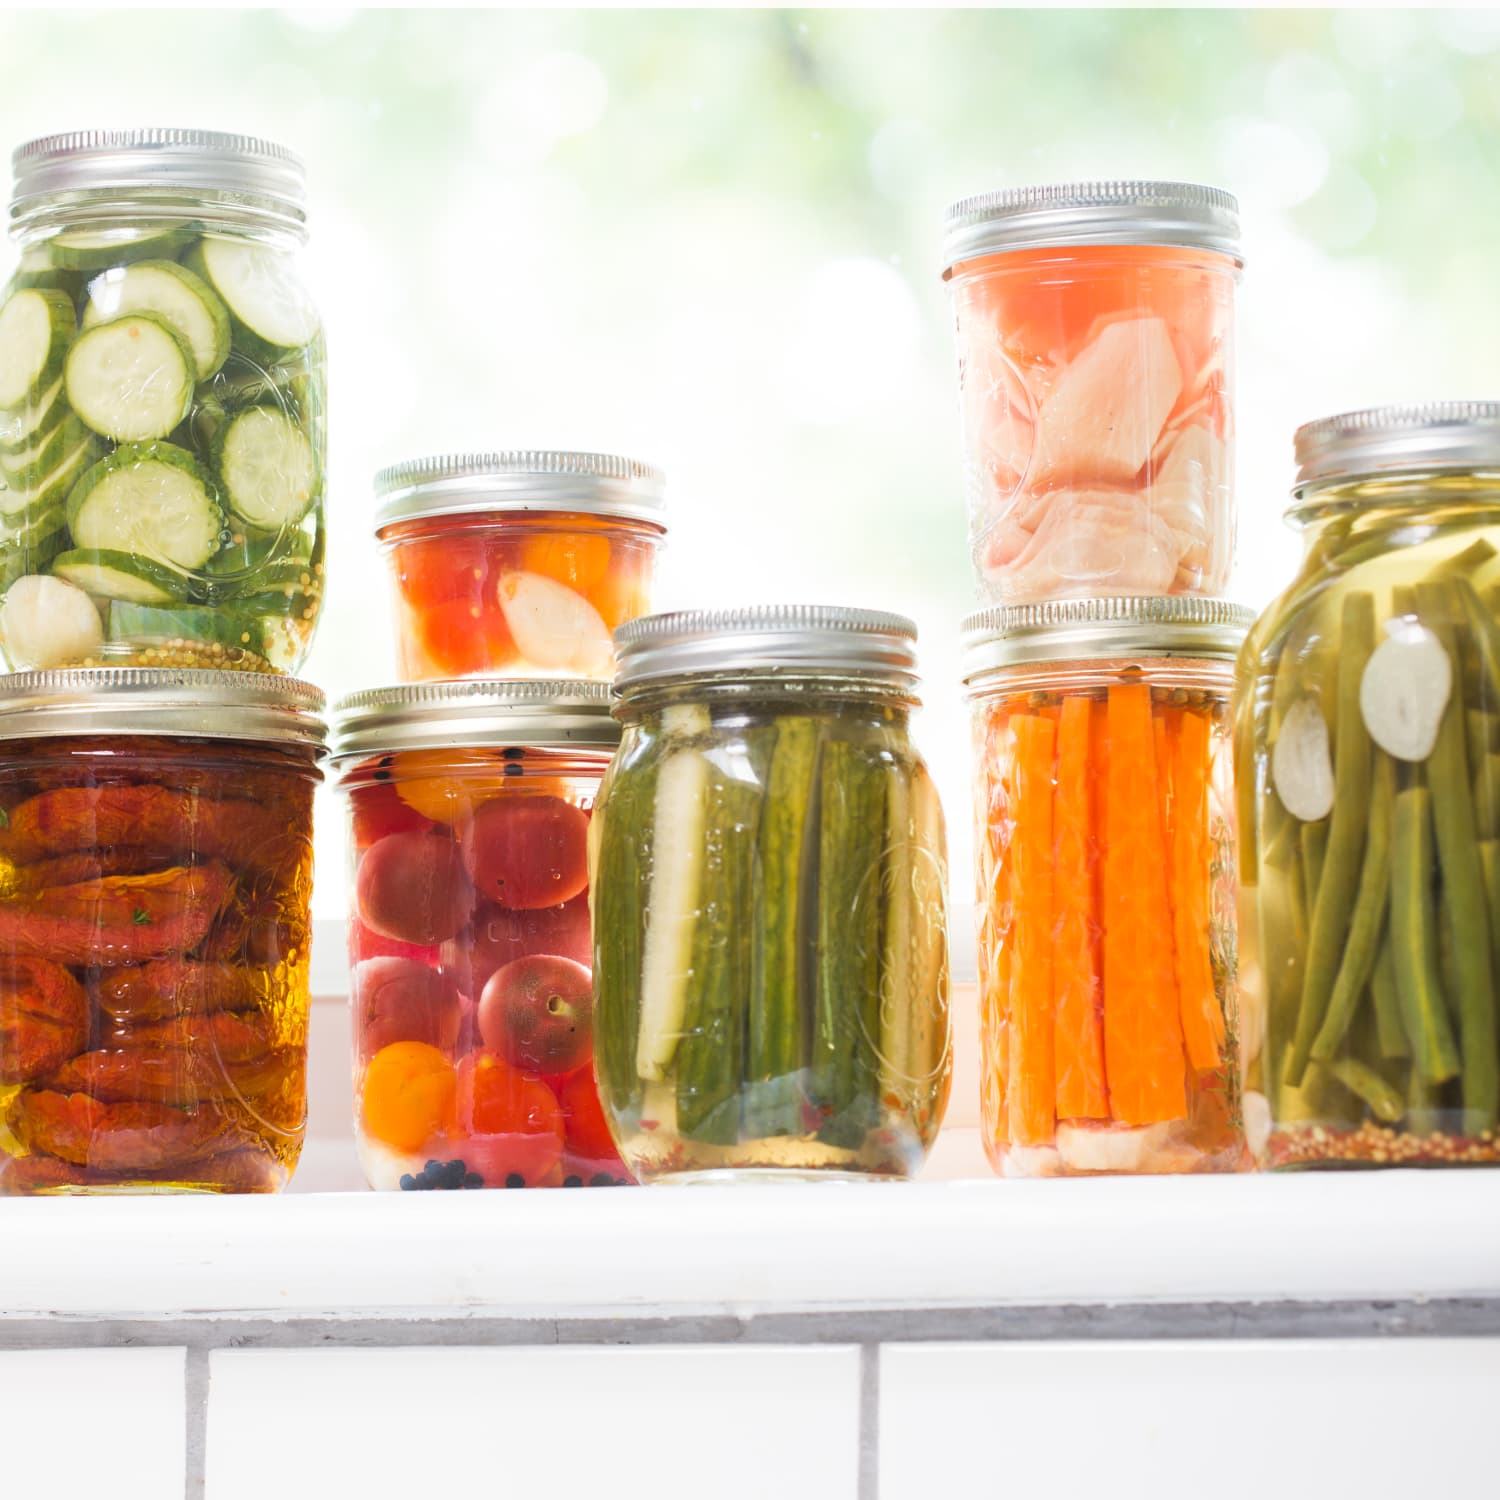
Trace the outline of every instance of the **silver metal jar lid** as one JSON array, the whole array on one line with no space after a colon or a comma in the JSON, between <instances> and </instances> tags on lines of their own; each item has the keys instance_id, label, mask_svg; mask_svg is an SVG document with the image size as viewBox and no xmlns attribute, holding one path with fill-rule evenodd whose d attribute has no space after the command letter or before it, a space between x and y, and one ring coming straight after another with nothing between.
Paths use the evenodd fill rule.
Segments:
<instances>
[{"instance_id":1,"label":"silver metal jar lid","mask_svg":"<svg viewBox=\"0 0 1500 1500\"><path fill-rule=\"evenodd\" d=\"M1435 470L1500 469L1500 401L1451 401L1379 407L1340 414L1305 424L1295 433L1294 446L1298 469L1294 495L1315 484L1381 474Z\"/></svg>"},{"instance_id":2,"label":"silver metal jar lid","mask_svg":"<svg viewBox=\"0 0 1500 1500\"><path fill-rule=\"evenodd\" d=\"M609 683L583 680L473 679L390 686L360 691L340 699L333 707L334 753L339 758L417 750L445 750L519 746L540 749L581 749L612 753L621 738L621 727L611 716L613 696Z\"/></svg>"},{"instance_id":3,"label":"silver metal jar lid","mask_svg":"<svg viewBox=\"0 0 1500 1500\"><path fill-rule=\"evenodd\" d=\"M382 469L375 478L377 528L419 517L515 511L551 512L560 511L642 521L664 528L664 472L655 466L623 456L586 452L539 450L510 450L437 456L404 462Z\"/></svg>"},{"instance_id":4,"label":"silver metal jar lid","mask_svg":"<svg viewBox=\"0 0 1500 1500\"><path fill-rule=\"evenodd\" d=\"M1237 200L1228 192L1206 185L1142 180L1064 183L1001 190L962 199L949 207L944 218L943 263L945 276L958 263L984 255L1032 248L1120 244L1175 246L1221 253L1241 262Z\"/></svg>"},{"instance_id":5,"label":"silver metal jar lid","mask_svg":"<svg viewBox=\"0 0 1500 1500\"><path fill-rule=\"evenodd\" d=\"M963 622L963 679L967 684L992 671L1038 662L1116 659L1123 657L1166 657L1233 660L1256 617L1254 610L1222 600L1182 596L1124 596L993 607L974 613Z\"/></svg>"},{"instance_id":6,"label":"silver metal jar lid","mask_svg":"<svg viewBox=\"0 0 1500 1500\"><path fill-rule=\"evenodd\" d=\"M311 684L279 674L196 669L105 667L0 673L0 740L68 736L176 736L303 746L322 753L326 745L325 695Z\"/></svg>"},{"instance_id":7,"label":"silver metal jar lid","mask_svg":"<svg viewBox=\"0 0 1500 1500\"><path fill-rule=\"evenodd\" d=\"M38 201L59 194L156 188L240 194L267 201L279 214L301 223L305 217L306 179L301 158L279 144L249 136L193 129L145 128L124 130L85 130L43 137L19 146L12 155L13 184L10 208L12 220L21 219Z\"/></svg>"},{"instance_id":8,"label":"silver metal jar lid","mask_svg":"<svg viewBox=\"0 0 1500 1500\"><path fill-rule=\"evenodd\" d=\"M831 606L773 605L714 610L679 611L643 617L623 624L614 634L617 662L616 689L622 693L649 683L714 674L794 675L831 675L866 678L909 692L916 687L916 627L910 619L891 613Z\"/></svg>"}]
</instances>

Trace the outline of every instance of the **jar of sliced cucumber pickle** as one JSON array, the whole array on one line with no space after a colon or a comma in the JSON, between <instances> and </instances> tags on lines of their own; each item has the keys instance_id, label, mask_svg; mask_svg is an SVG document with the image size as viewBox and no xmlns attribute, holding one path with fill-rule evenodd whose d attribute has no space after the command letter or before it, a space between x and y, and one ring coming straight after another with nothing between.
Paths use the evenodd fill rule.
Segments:
<instances>
[{"instance_id":1,"label":"jar of sliced cucumber pickle","mask_svg":"<svg viewBox=\"0 0 1500 1500\"><path fill-rule=\"evenodd\" d=\"M320 320L296 268L305 233L303 168L285 148L246 137L185 129L73 133L36 140L15 151L10 227L22 255L0 298L0 645L11 669L108 663L293 671L307 655L324 591L325 351Z\"/></svg>"},{"instance_id":2,"label":"jar of sliced cucumber pickle","mask_svg":"<svg viewBox=\"0 0 1500 1500\"><path fill-rule=\"evenodd\" d=\"M1500 1161L1500 1045L1497 1041L1500 915L1500 403L1448 403L1357 412L1312 423L1297 432L1298 481L1290 519L1305 532L1306 551L1298 576L1257 622L1241 655L1237 688L1237 775L1244 946L1242 1005L1266 1041L1248 1084L1268 1101L1270 1167L1440 1164Z\"/></svg>"}]
</instances>

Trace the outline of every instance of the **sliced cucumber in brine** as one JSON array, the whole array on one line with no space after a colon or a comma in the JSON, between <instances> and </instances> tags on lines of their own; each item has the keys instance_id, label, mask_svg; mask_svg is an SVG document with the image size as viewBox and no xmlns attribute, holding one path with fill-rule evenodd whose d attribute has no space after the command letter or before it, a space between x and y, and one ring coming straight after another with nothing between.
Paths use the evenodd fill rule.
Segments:
<instances>
[{"instance_id":1,"label":"sliced cucumber in brine","mask_svg":"<svg viewBox=\"0 0 1500 1500\"><path fill-rule=\"evenodd\" d=\"M135 313L86 329L72 346L65 366L66 395L74 411L97 433L122 443L164 438L185 419L191 409L194 383L193 353L168 323L152 313Z\"/></svg>"},{"instance_id":2,"label":"sliced cucumber in brine","mask_svg":"<svg viewBox=\"0 0 1500 1500\"><path fill-rule=\"evenodd\" d=\"M0 453L0 474L6 483L16 487L24 487L34 484L57 467L58 463L81 442L90 439L89 431L77 418L70 415L49 430L37 435L31 446L9 453Z\"/></svg>"},{"instance_id":3,"label":"sliced cucumber in brine","mask_svg":"<svg viewBox=\"0 0 1500 1500\"><path fill-rule=\"evenodd\" d=\"M269 406L255 406L234 414L224 428L217 442L217 469L229 510L249 526L269 532L297 525L317 499L319 478L314 450L305 432L285 412Z\"/></svg>"},{"instance_id":4,"label":"sliced cucumber in brine","mask_svg":"<svg viewBox=\"0 0 1500 1500\"><path fill-rule=\"evenodd\" d=\"M258 620L207 607L185 606L168 608L130 603L115 603L109 610L108 632L110 640L196 646L221 647L229 651L245 651L260 657L265 655L265 634Z\"/></svg>"},{"instance_id":5,"label":"sliced cucumber in brine","mask_svg":"<svg viewBox=\"0 0 1500 1500\"><path fill-rule=\"evenodd\" d=\"M69 525L77 548L131 553L190 571L200 569L218 548L223 519L209 474L190 453L165 442L122 445L84 475L68 498Z\"/></svg>"},{"instance_id":6,"label":"sliced cucumber in brine","mask_svg":"<svg viewBox=\"0 0 1500 1500\"><path fill-rule=\"evenodd\" d=\"M66 231L55 236L47 242L45 249L52 263L63 270L95 272L141 260L175 258L193 239L195 231L191 225L177 224L140 228L116 229L96 232L82 231Z\"/></svg>"},{"instance_id":7,"label":"sliced cucumber in brine","mask_svg":"<svg viewBox=\"0 0 1500 1500\"><path fill-rule=\"evenodd\" d=\"M121 552L75 549L59 554L53 562L50 571L95 597L146 605L170 605L182 601L185 581L182 576L136 555Z\"/></svg>"},{"instance_id":8,"label":"sliced cucumber in brine","mask_svg":"<svg viewBox=\"0 0 1500 1500\"><path fill-rule=\"evenodd\" d=\"M60 374L56 381L34 401L10 414L0 413L0 453L11 455L30 446L61 423L69 413L64 393L64 383Z\"/></svg>"},{"instance_id":9,"label":"sliced cucumber in brine","mask_svg":"<svg viewBox=\"0 0 1500 1500\"><path fill-rule=\"evenodd\" d=\"M76 314L71 300L61 291L32 286L13 293L0 308L0 408L14 410L48 389L61 371L76 330Z\"/></svg>"},{"instance_id":10,"label":"sliced cucumber in brine","mask_svg":"<svg viewBox=\"0 0 1500 1500\"><path fill-rule=\"evenodd\" d=\"M202 278L174 261L151 260L106 270L91 282L82 321L85 329L134 313L151 313L167 323L192 352L197 382L211 378L224 363L230 349L230 321L223 303Z\"/></svg>"},{"instance_id":11,"label":"sliced cucumber in brine","mask_svg":"<svg viewBox=\"0 0 1500 1500\"><path fill-rule=\"evenodd\" d=\"M24 524L21 518L32 519L61 502L97 457L98 447L91 433L79 428L81 435L72 447L63 452L52 467L28 485L0 484L0 514L14 527Z\"/></svg>"},{"instance_id":12,"label":"sliced cucumber in brine","mask_svg":"<svg viewBox=\"0 0 1500 1500\"><path fill-rule=\"evenodd\" d=\"M254 359L277 351L299 348L309 343L321 329L317 311L296 277L287 256L277 251L241 240L207 236L195 246L183 262L205 279L227 306L234 325L234 343Z\"/></svg>"}]
</instances>

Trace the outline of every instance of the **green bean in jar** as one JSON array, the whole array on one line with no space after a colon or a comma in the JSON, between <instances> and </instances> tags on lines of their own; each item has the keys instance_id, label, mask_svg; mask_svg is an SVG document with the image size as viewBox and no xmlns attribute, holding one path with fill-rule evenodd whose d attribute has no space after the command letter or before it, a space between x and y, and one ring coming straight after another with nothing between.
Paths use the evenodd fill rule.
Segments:
<instances>
[{"instance_id":1,"label":"green bean in jar","mask_svg":"<svg viewBox=\"0 0 1500 1500\"><path fill-rule=\"evenodd\" d=\"M305 659L321 606L324 585L325 349L320 318L300 279L296 251L305 238L303 168L289 152L270 143L206 131L79 132L35 141L16 151L11 213L22 259L0 295L0 644L11 669L114 665L292 671Z\"/></svg>"},{"instance_id":2,"label":"green bean in jar","mask_svg":"<svg viewBox=\"0 0 1500 1500\"><path fill-rule=\"evenodd\" d=\"M907 732L914 685L914 631L908 621L868 612L805 608L700 612L650 617L617 631L624 738L602 788L591 833L596 991L595 1046L601 1096L626 1161L642 1181L723 1172L911 1175L921 1163L942 1120L950 1077L945 833L936 789Z\"/></svg>"},{"instance_id":3,"label":"green bean in jar","mask_svg":"<svg viewBox=\"0 0 1500 1500\"><path fill-rule=\"evenodd\" d=\"M1295 580L1259 619L1240 657L1237 690L1237 781L1240 804L1242 925L1248 934L1244 1003L1262 1017L1266 1040L1257 1077L1271 1123L1265 1158L1270 1167L1441 1165L1500 1161L1500 1042L1496 1039L1500 981L1500 403L1451 403L1354 413L1309 424L1298 432L1299 481L1291 517L1307 535L1304 562Z\"/></svg>"}]
</instances>

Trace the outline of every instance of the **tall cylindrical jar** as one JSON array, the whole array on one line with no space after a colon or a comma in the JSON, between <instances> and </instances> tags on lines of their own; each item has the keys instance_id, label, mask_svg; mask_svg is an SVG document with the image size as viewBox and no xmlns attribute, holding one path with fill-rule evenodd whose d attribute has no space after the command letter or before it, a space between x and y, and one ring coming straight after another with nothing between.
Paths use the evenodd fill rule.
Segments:
<instances>
[{"instance_id":1,"label":"tall cylindrical jar","mask_svg":"<svg viewBox=\"0 0 1500 1500\"><path fill-rule=\"evenodd\" d=\"M1500 402L1455 402L1360 411L1310 423L1296 434L1298 477L1289 519L1305 533L1299 574L1256 624L1241 657L1237 707L1243 905L1255 952L1245 968L1245 1004L1263 1016L1267 1041L1253 1085L1266 1096L1272 1123L1266 1160L1271 1167L1425 1165L1500 1161L1500 517Z\"/></svg>"},{"instance_id":2,"label":"tall cylindrical jar","mask_svg":"<svg viewBox=\"0 0 1500 1500\"><path fill-rule=\"evenodd\" d=\"M0 294L0 646L11 669L105 664L294 671L307 656L324 590L325 348L320 318L303 284L297 254L306 237L304 169L290 152L269 142L203 130L81 131L32 141L14 152L10 217L21 263Z\"/></svg>"},{"instance_id":3,"label":"tall cylindrical jar","mask_svg":"<svg viewBox=\"0 0 1500 1500\"><path fill-rule=\"evenodd\" d=\"M629 1180L599 1105L593 1065L594 1014L587 845L598 786L620 737L607 683L475 680L372 689L348 697L335 707L338 780L348 806L351 853L350 947L356 1144L367 1179L378 1190L616 1185Z\"/></svg>"},{"instance_id":4,"label":"tall cylindrical jar","mask_svg":"<svg viewBox=\"0 0 1500 1500\"><path fill-rule=\"evenodd\" d=\"M819 607L767 607L648 616L617 631L622 743L601 791L593 827L596 1057L602 1097L625 1159L643 1182L709 1174L910 1175L920 1166L943 1118L950 1077L944 824L935 786L908 732L916 690L915 628L898 615Z\"/></svg>"},{"instance_id":5,"label":"tall cylindrical jar","mask_svg":"<svg viewBox=\"0 0 1500 1500\"><path fill-rule=\"evenodd\" d=\"M1257 1043L1240 1025L1236 1000L1236 928L1230 710L1234 658L1253 614L1219 600L1125 598L992 608L967 620L965 678L973 713L984 1142L995 1170L1009 1177L1237 1171L1249 1166L1241 1107L1241 1069Z\"/></svg>"},{"instance_id":6,"label":"tall cylindrical jar","mask_svg":"<svg viewBox=\"0 0 1500 1500\"><path fill-rule=\"evenodd\" d=\"M1233 298L1240 265L1236 200L1216 188L1165 182L1095 182L1022 188L968 198L950 207L945 223L944 274L952 293L957 338L971 549L980 598L997 604L1121 594L1218 596L1228 584L1233 548Z\"/></svg>"},{"instance_id":7,"label":"tall cylindrical jar","mask_svg":"<svg viewBox=\"0 0 1500 1500\"><path fill-rule=\"evenodd\" d=\"M112 668L0 674L0 1195L85 1192L272 1192L283 1186L297 1163L305 1132L313 801L324 740L321 693L287 676L237 672Z\"/></svg>"}]
</instances>

